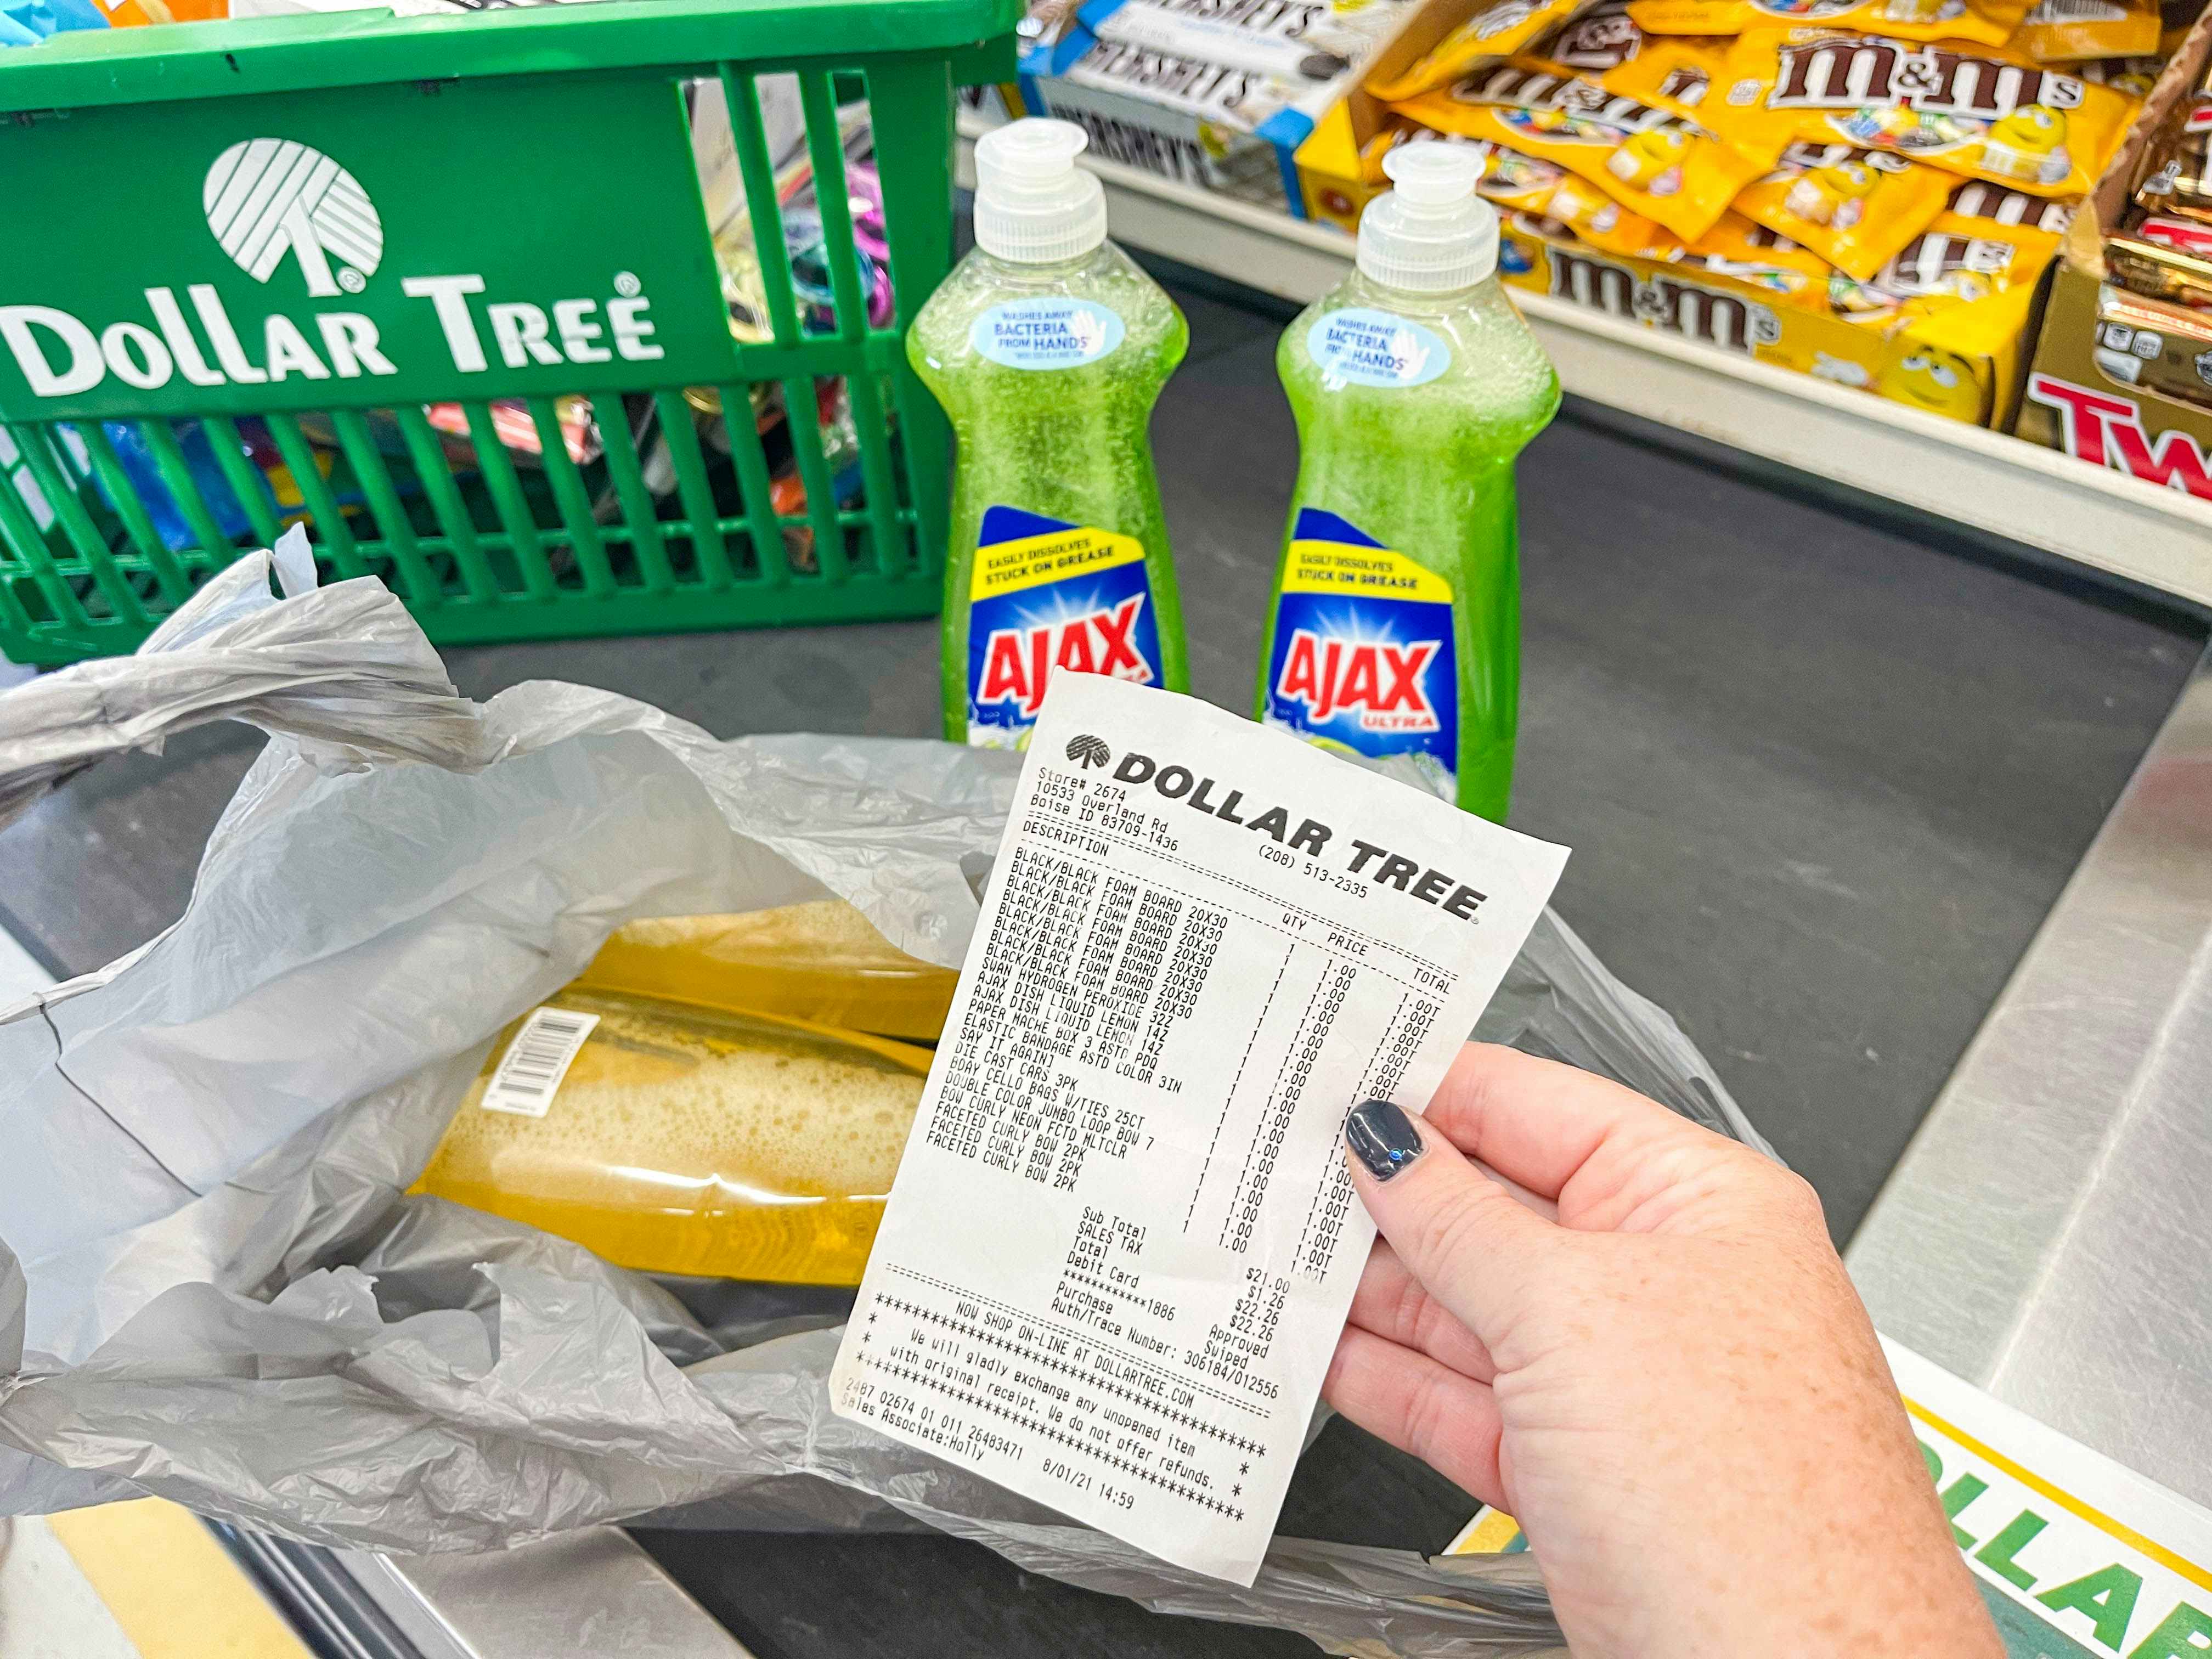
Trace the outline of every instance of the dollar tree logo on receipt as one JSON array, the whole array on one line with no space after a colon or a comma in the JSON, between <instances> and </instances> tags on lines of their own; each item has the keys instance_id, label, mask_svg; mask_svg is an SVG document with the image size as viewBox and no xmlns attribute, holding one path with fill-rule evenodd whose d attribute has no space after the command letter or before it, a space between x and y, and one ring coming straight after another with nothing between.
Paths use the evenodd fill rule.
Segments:
<instances>
[{"instance_id":1,"label":"dollar tree logo on receipt","mask_svg":"<svg viewBox=\"0 0 2212 1659\"><path fill-rule=\"evenodd\" d=\"M202 200L209 228L228 255L255 281L267 283L289 256L295 262L311 298L329 298L362 291L381 262L384 244L382 222L374 204L354 175L330 157L295 141L264 137L239 142L221 152L206 173Z\"/></svg>"},{"instance_id":2,"label":"dollar tree logo on receipt","mask_svg":"<svg viewBox=\"0 0 2212 1659\"><path fill-rule=\"evenodd\" d=\"M1112 757L1110 749L1103 739L1091 734L1080 734L1070 740L1066 750L1067 759L1077 763L1085 769L1100 768L1109 763Z\"/></svg>"}]
</instances>

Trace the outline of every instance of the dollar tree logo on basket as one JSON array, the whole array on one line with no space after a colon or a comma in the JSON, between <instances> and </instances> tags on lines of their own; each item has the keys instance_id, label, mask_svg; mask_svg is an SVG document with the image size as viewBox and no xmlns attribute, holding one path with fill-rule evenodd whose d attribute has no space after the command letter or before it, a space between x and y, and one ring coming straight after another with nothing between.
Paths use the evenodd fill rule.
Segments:
<instances>
[{"instance_id":1,"label":"dollar tree logo on basket","mask_svg":"<svg viewBox=\"0 0 2212 1659\"><path fill-rule=\"evenodd\" d=\"M374 202L353 175L336 161L308 146L288 140L258 138L239 143L221 153L207 173L202 197L208 225L226 253L258 283L268 283L289 253L295 261L311 298L329 298L362 291L381 262L383 227ZM332 253L344 262L333 268Z\"/></svg>"},{"instance_id":2,"label":"dollar tree logo on basket","mask_svg":"<svg viewBox=\"0 0 2212 1659\"><path fill-rule=\"evenodd\" d=\"M542 303L505 294L480 268L400 274L396 284L373 281L392 260L385 218L358 177L338 160L303 142L263 136L220 145L201 174L198 204L216 247L269 295L276 310L251 316L234 283L229 297L215 280L173 280L146 285L128 313L85 316L68 302L0 304L0 341L35 398L98 402L126 387L144 393L172 388L197 398L199 388L264 388L408 376L406 394L431 381L447 396L470 396L465 378L501 367L510 371L656 361L665 356L643 282L627 268L598 278L599 291ZM133 249L151 273L179 262L175 248ZM520 258L507 259L518 281L546 281L543 270Z\"/></svg>"}]
</instances>

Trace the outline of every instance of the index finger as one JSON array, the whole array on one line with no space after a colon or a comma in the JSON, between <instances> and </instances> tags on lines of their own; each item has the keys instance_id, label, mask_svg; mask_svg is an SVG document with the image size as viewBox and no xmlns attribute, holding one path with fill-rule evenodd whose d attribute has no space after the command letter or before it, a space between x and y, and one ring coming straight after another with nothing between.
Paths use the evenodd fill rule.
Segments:
<instances>
[{"instance_id":1,"label":"index finger","mask_svg":"<svg viewBox=\"0 0 2212 1659\"><path fill-rule=\"evenodd\" d=\"M1464 1045L1423 1116L1471 1158L1542 1198L1556 1200L1569 1181L1602 1149L1620 1151L1707 1133L1626 1086L1571 1066L1526 1054L1501 1045L1472 1042Z\"/></svg>"}]
</instances>

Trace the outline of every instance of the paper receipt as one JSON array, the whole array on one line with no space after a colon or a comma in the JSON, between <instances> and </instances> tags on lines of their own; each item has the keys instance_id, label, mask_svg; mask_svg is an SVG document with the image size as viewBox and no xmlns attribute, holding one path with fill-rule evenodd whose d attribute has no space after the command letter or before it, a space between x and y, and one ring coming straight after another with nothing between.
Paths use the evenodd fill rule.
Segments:
<instances>
[{"instance_id":1,"label":"paper receipt","mask_svg":"<svg viewBox=\"0 0 2212 1659\"><path fill-rule=\"evenodd\" d=\"M1249 1585L1256 1575L1374 1231L1341 1162L1346 1114L1370 1097L1424 1106L1540 912L1567 854L1194 700L1065 669L1052 678L949 1018L831 1379L834 1409L1187 1568Z\"/></svg>"}]
</instances>

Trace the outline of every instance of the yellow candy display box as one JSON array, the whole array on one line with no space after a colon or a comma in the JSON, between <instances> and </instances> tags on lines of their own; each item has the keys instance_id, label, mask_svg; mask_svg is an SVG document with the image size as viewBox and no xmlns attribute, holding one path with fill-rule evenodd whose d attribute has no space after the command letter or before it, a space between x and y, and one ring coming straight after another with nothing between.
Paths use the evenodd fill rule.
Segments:
<instances>
[{"instance_id":1,"label":"yellow candy display box","mask_svg":"<svg viewBox=\"0 0 2212 1659\"><path fill-rule=\"evenodd\" d=\"M1605 252L1564 236L1528 215L1507 213L1501 232L1500 273L1508 285L1561 299L1735 354L1802 372L1934 413L1984 426L2004 424L2017 399L2037 287L2018 288L1921 318L1889 331L1799 304L1755 283L1677 263ZM1325 118L1297 154L1310 216L1352 233L1364 204L1387 188L1386 179L1366 177L1352 112L1341 103Z\"/></svg>"},{"instance_id":2,"label":"yellow candy display box","mask_svg":"<svg viewBox=\"0 0 2212 1659\"><path fill-rule=\"evenodd\" d=\"M2033 283L1901 322L1854 321L1777 289L1754 272L1741 276L1694 264L1601 250L1574 238L1564 225L1509 210L1504 212L1499 270L1508 285L1560 299L1749 358L1802 372L1931 413L1983 426L2007 424L2019 398L2026 346L2041 285ZM1365 204L1389 188L1379 163L1390 142L1394 112L1371 88L1392 86L1493 0L1428 0L1375 58L1361 83L1325 113L1296 154L1298 179L1308 218L1352 234Z\"/></svg>"},{"instance_id":3,"label":"yellow candy display box","mask_svg":"<svg viewBox=\"0 0 2212 1659\"><path fill-rule=\"evenodd\" d=\"M1501 234L1500 273L1508 284L1672 334L1722 351L1805 374L1933 414L1987 427L2008 417L2018 391L2026 334L2037 289L2027 285L1912 319L1887 331L1796 305L1753 283L1678 264L1604 253L1550 234L1540 225L1516 215L1505 222Z\"/></svg>"}]
</instances>

